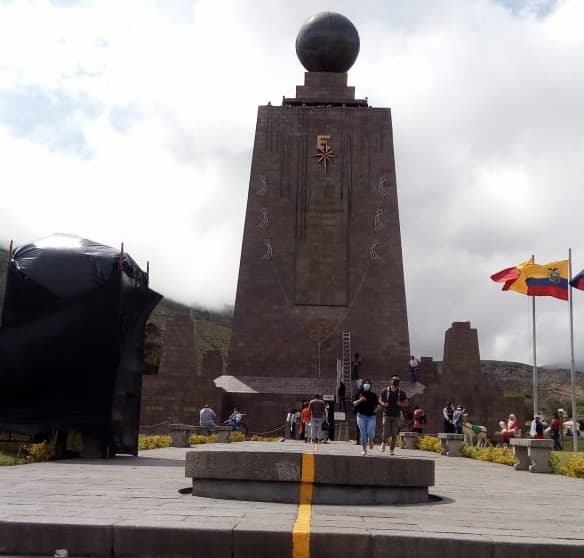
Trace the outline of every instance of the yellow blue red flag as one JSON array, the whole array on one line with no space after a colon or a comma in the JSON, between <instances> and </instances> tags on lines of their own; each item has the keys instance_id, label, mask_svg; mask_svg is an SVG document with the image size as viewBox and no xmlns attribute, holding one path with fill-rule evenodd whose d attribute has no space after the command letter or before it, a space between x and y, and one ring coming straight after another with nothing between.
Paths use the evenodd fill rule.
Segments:
<instances>
[{"instance_id":1,"label":"yellow blue red flag","mask_svg":"<svg viewBox=\"0 0 584 558\"><path fill-rule=\"evenodd\" d=\"M529 263L524 266L522 272L525 276L525 280L527 287L527 294L530 296L549 296L564 300L568 300L569 277L569 267L568 260L560 260L541 265L533 263Z\"/></svg>"},{"instance_id":2,"label":"yellow blue red flag","mask_svg":"<svg viewBox=\"0 0 584 558\"><path fill-rule=\"evenodd\" d=\"M528 293L528 288L526 282L526 277L524 273L525 266L531 265L531 259L516 266L504 269L492 275L491 274L491 279L496 282L503 282L504 284L502 288L503 291L512 290L527 295Z\"/></svg>"}]
</instances>

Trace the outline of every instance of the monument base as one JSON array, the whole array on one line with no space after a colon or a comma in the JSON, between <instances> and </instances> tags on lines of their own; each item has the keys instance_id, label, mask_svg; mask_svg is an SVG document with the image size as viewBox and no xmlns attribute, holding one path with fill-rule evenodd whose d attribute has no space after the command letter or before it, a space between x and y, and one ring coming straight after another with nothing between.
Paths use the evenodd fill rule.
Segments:
<instances>
[{"instance_id":1,"label":"monument base","mask_svg":"<svg viewBox=\"0 0 584 558\"><path fill-rule=\"evenodd\" d=\"M188 452L186 456L185 476L193 479L193 496L242 500L265 501L287 503L301 503L306 496L306 486L310 485L310 500L312 504L347 505L385 505L425 503L430 501L428 487L434 485L434 461L425 459L390 457L369 457L296 452L279 452L257 451L234 452L208 449Z\"/></svg>"}]
</instances>

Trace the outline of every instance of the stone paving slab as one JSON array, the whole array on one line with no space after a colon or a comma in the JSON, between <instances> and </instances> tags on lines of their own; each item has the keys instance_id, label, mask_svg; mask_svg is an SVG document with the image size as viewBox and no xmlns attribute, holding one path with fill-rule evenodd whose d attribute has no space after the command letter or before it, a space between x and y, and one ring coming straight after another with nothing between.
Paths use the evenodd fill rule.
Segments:
<instances>
[{"instance_id":1,"label":"stone paving slab","mask_svg":"<svg viewBox=\"0 0 584 558\"><path fill-rule=\"evenodd\" d=\"M52 555L56 548L67 548L72 556L178 556L233 557L291 556L291 531L298 509L297 505L210 499L178 493L191 484L185 476L185 454L198 448L163 448L142 452L138 458L120 456L108 461L74 460L0 468L0 554ZM360 557L432 557L441 555L503 558L584 557L584 480L551 475L537 475L507 466L404 449L394 457L376 450L363 460L423 457L436 461L435 485L430 492L443 498L440 502L402 506L312 506L311 556ZM313 449L302 442L288 441L281 443L238 443L228 446L234 451L308 451ZM335 455L359 454L360 448L344 441L319 446L319 452ZM214 450L213 445L204 445L205 450Z\"/></svg>"}]
</instances>

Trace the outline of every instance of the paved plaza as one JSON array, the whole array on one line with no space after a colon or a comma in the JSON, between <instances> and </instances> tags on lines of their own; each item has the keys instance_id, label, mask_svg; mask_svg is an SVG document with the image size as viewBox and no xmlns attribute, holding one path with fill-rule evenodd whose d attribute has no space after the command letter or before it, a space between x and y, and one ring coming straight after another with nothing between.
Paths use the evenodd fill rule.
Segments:
<instances>
[{"instance_id":1,"label":"paved plaza","mask_svg":"<svg viewBox=\"0 0 584 558\"><path fill-rule=\"evenodd\" d=\"M0 468L0 554L52 555L59 548L67 548L71 556L203 556L207 558L292 556L291 532L297 513L298 505L207 499L179 491L191 487L184 470L185 452L200 449L242 451L314 451L303 442L287 441L283 443L252 442L195 446L190 449L168 448L141 452L137 458L120 456L108 461L71 460ZM429 493L442 499L426 504L402 506L313 506L310 530L310 555L316 557L414 557L453 556L533 558L544 557L584 557L584 481L560 476L514 471L512 467L412 450L399 450L395 457L380 453L377 447L370 456L358 459L403 459L424 457L435 461L436 483ZM360 448L344 441L319 446L318 452L358 456Z\"/></svg>"}]
</instances>

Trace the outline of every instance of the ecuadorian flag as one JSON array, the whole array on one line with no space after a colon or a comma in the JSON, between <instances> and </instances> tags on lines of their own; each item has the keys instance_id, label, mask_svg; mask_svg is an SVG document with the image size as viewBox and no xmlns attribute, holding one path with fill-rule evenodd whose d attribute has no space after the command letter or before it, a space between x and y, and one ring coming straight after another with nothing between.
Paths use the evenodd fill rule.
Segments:
<instances>
[{"instance_id":1,"label":"ecuadorian flag","mask_svg":"<svg viewBox=\"0 0 584 558\"><path fill-rule=\"evenodd\" d=\"M522 269L527 287L527 294L530 296L550 296L564 300L568 300L569 275L569 267L568 260L561 260L541 265L533 263L526 264Z\"/></svg>"},{"instance_id":2,"label":"ecuadorian flag","mask_svg":"<svg viewBox=\"0 0 584 558\"><path fill-rule=\"evenodd\" d=\"M530 264L530 260L512 267L504 269L492 275L491 274L491 279L496 282L500 282L504 283L502 289L503 291L512 290L527 295L528 293L528 288L526 282L525 267Z\"/></svg>"}]
</instances>

